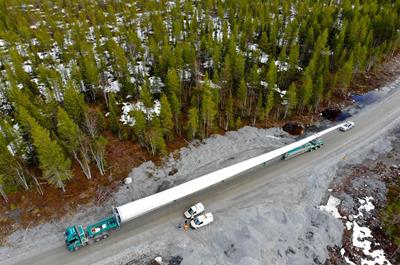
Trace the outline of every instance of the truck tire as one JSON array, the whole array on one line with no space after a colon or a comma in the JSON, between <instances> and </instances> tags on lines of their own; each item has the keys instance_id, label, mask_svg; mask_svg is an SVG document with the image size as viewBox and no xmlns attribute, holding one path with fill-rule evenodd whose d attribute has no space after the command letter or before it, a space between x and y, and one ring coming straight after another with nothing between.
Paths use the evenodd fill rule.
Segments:
<instances>
[{"instance_id":1,"label":"truck tire","mask_svg":"<svg viewBox=\"0 0 400 265\"><path fill-rule=\"evenodd\" d=\"M101 240L101 238L100 237L96 237L94 240L96 241L94 242L97 242Z\"/></svg>"},{"instance_id":2,"label":"truck tire","mask_svg":"<svg viewBox=\"0 0 400 265\"><path fill-rule=\"evenodd\" d=\"M102 236L103 238L104 239L108 238L108 234L105 234Z\"/></svg>"}]
</instances>

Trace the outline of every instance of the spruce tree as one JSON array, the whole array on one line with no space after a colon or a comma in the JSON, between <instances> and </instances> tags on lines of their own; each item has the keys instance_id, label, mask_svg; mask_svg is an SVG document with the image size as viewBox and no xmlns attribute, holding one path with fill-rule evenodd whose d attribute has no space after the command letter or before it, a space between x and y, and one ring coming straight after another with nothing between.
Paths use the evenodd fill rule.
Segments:
<instances>
[{"instance_id":1,"label":"spruce tree","mask_svg":"<svg viewBox=\"0 0 400 265\"><path fill-rule=\"evenodd\" d=\"M160 118L161 126L163 130L163 133L169 141L173 138L173 130L174 124L172 119L173 117L171 110L171 107L167 98L165 95L162 95L160 102L161 106L160 113Z\"/></svg>"},{"instance_id":2,"label":"spruce tree","mask_svg":"<svg viewBox=\"0 0 400 265\"><path fill-rule=\"evenodd\" d=\"M193 106L189 109L188 114L188 119L187 123L188 133L188 137L189 139L193 139L197 136L198 132L199 124L199 112L197 107L195 106Z\"/></svg>"},{"instance_id":3,"label":"spruce tree","mask_svg":"<svg viewBox=\"0 0 400 265\"><path fill-rule=\"evenodd\" d=\"M130 114L135 120L135 125L134 123L133 129L135 137L140 141L138 142L142 145L145 145L145 140L144 142L145 137L146 125L146 119L145 115L142 111L136 110L135 110L130 113Z\"/></svg>"},{"instance_id":4,"label":"spruce tree","mask_svg":"<svg viewBox=\"0 0 400 265\"><path fill-rule=\"evenodd\" d=\"M73 177L71 170L70 171L71 161L65 157L62 149L56 141L51 139L49 131L43 128L35 121L31 118L30 120L32 132L33 143L37 153L39 161L39 167L42 171L43 175L47 180L51 184L62 189L65 193L65 182L69 180Z\"/></svg>"},{"instance_id":5,"label":"spruce tree","mask_svg":"<svg viewBox=\"0 0 400 265\"><path fill-rule=\"evenodd\" d=\"M297 91L296 84L293 82L289 87L287 91L286 96L287 101L285 113L284 117L285 119L287 115L290 115L292 110L296 108L297 104Z\"/></svg>"},{"instance_id":6,"label":"spruce tree","mask_svg":"<svg viewBox=\"0 0 400 265\"><path fill-rule=\"evenodd\" d=\"M69 82L66 87L64 91L64 99L63 103L65 111L67 112L69 116L73 119L76 124L82 125L84 123L85 115L86 111L87 113L88 107L86 103L85 103L83 95L75 88L72 82Z\"/></svg>"},{"instance_id":7,"label":"spruce tree","mask_svg":"<svg viewBox=\"0 0 400 265\"><path fill-rule=\"evenodd\" d=\"M68 115L62 107L58 107L57 118L57 128L58 134L62 142L65 149L69 154L73 155L74 159L78 162L87 178L91 180L91 172L89 164L90 160L88 152L89 150L85 137L78 127L74 122Z\"/></svg>"},{"instance_id":8,"label":"spruce tree","mask_svg":"<svg viewBox=\"0 0 400 265\"><path fill-rule=\"evenodd\" d=\"M213 128L214 124L214 122L218 109L217 111L217 106L214 101L213 98L209 81L207 77L206 76L206 80L204 82L202 90L201 111L201 115L203 126L203 137L208 137L209 130Z\"/></svg>"},{"instance_id":9,"label":"spruce tree","mask_svg":"<svg viewBox=\"0 0 400 265\"><path fill-rule=\"evenodd\" d=\"M148 81L145 81L144 85L142 87L140 92L140 96L141 100L146 108L152 108L153 106L153 101L152 96L149 89L148 85Z\"/></svg>"},{"instance_id":10,"label":"spruce tree","mask_svg":"<svg viewBox=\"0 0 400 265\"><path fill-rule=\"evenodd\" d=\"M307 72L306 71L304 78L303 84L301 92L301 106L303 110L304 108L305 107L309 107L309 104L312 97L313 85L313 81L311 75Z\"/></svg>"},{"instance_id":11,"label":"spruce tree","mask_svg":"<svg viewBox=\"0 0 400 265\"><path fill-rule=\"evenodd\" d=\"M239 108L241 111L242 115L243 115L246 109L247 101L247 87L246 82L242 79L240 82L240 83L237 96L238 98L239 104Z\"/></svg>"}]
</instances>

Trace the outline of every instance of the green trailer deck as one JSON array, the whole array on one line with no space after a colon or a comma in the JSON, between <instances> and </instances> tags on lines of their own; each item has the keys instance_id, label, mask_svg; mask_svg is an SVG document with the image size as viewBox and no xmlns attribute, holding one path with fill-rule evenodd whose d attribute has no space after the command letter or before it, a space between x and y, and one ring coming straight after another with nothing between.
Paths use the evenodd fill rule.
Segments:
<instances>
[{"instance_id":1,"label":"green trailer deck","mask_svg":"<svg viewBox=\"0 0 400 265\"><path fill-rule=\"evenodd\" d=\"M323 141L320 139L315 139L299 147L293 149L282 155L282 159L285 160L297 156L306 152L310 152L319 148L323 145Z\"/></svg>"},{"instance_id":2,"label":"green trailer deck","mask_svg":"<svg viewBox=\"0 0 400 265\"><path fill-rule=\"evenodd\" d=\"M87 231L88 236L91 238L93 238L106 232L110 230L112 230L118 228L119 226L114 217L115 216L111 216L106 218L105 218L94 224L92 224L88 225L86 229Z\"/></svg>"}]
</instances>

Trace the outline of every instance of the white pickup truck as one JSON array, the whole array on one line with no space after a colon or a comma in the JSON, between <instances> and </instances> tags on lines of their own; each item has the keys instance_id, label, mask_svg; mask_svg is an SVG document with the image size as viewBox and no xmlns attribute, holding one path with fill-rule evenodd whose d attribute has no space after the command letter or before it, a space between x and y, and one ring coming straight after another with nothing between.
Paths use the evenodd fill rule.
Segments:
<instances>
[{"instance_id":1,"label":"white pickup truck","mask_svg":"<svg viewBox=\"0 0 400 265\"><path fill-rule=\"evenodd\" d=\"M202 203L200 202L192 206L185 212L184 211L184 216L188 219L190 219L200 214L204 211L204 207Z\"/></svg>"},{"instance_id":2,"label":"white pickup truck","mask_svg":"<svg viewBox=\"0 0 400 265\"><path fill-rule=\"evenodd\" d=\"M344 132L349 130L354 127L355 123L352 121L348 121L340 127L339 126L339 130Z\"/></svg>"},{"instance_id":3,"label":"white pickup truck","mask_svg":"<svg viewBox=\"0 0 400 265\"><path fill-rule=\"evenodd\" d=\"M207 213L203 215L200 215L195 218L190 222L190 226L194 229L198 229L199 228L207 225L213 222L214 221L212 213Z\"/></svg>"}]
</instances>

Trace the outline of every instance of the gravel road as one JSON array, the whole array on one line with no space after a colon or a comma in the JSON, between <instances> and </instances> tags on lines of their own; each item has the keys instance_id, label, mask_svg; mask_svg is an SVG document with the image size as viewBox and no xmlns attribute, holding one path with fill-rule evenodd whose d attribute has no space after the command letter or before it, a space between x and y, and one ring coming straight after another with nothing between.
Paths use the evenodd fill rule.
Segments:
<instances>
[{"instance_id":1,"label":"gravel road","mask_svg":"<svg viewBox=\"0 0 400 265\"><path fill-rule=\"evenodd\" d=\"M68 253L59 239L53 244L5 259L0 264L123 264L141 257L152 257L159 256L167 257L179 255L184 258L181 264L245 264L323 264L328 254L327 246L341 244L342 231L343 227L342 223L328 214L319 210L318 206L327 200L327 187L334 177L336 169L344 164L358 162L367 157L371 149L382 152L388 149L389 142L385 138L386 134L400 123L400 79L388 86L394 88L380 101L368 106L351 119L356 122L356 127L347 133L334 132L324 137L325 145L323 149L286 161L280 161L248 171L227 182L215 186L205 191L186 198L127 223L108 239L74 253ZM190 205L201 200L208 210L214 213L215 223L198 231L183 231L176 228L177 224L182 222L182 212ZM185 176L192 178L240 160L242 156L226 157L213 163L201 163L200 170L195 166L191 176ZM244 128L244 133L257 132L261 138L279 137L280 131L269 135L267 130L263 130ZM249 153L256 155L267 150L247 147L248 153L239 148L231 151L235 153L242 152L244 160ZM190 168L180 162L175 165L182 176L190 172ZM132 194L130 200L145 195L134 191L128 187L122 187ZM170 168L155 170L152 174L168 175ZM284 135L285 140L277 141L275 147L294 140ZM177 184L171 176L165 187ZM142 167L131 173L134 178L144 168ZM126 195L121 199L115 198L117 202L129 199ZM212 153L203 153L212 161ZM213 139L208 139L205 144L212 144ZM147 164L146 173L152 166ZM224 153L230 150L219 150Z\"/></svg>"}]
</instances>

